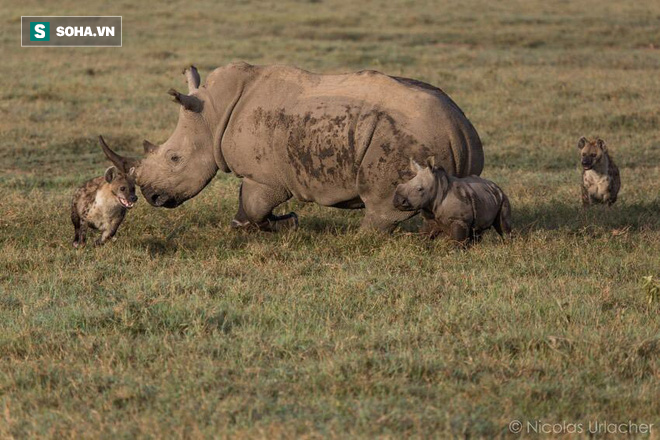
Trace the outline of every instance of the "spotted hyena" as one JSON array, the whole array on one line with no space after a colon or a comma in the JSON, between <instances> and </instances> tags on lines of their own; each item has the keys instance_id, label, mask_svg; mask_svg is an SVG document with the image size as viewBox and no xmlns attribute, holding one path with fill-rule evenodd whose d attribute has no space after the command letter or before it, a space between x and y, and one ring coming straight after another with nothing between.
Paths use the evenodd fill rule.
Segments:
<instances>
[{"instance_id":1,"label":"spotted hyena","mask_svg":"<svg viewBox=\"0 0 660 440\"><path fill-rule=\"evenodd\" d=\"M101 235L96 241L96 245L101 245L114 236L125 216L127 209L132 208L137 200L135 192L135 184L132 178L121 172L114 166L107 169L104 175L88 181L75 191L72 202L71 217L75 230L73 246L78 247L84 245L88 227L100 231Z\"/></svg>"},{"instance_id":2,"label":"spotted hyena","mask_svg":"<svg viewBox=\"0 0 660 440\"><path fill-rule=\"evenodd\" d=\"M585 137L581 137L577 146L580 151L582 171L582 198L583 206L589 206L596 203L605 203L609 206L616 202L621 185L619 170L609 154L607 145L603 140L599 138L594 141L590 141Z\"/></svg>"}]
</instances>

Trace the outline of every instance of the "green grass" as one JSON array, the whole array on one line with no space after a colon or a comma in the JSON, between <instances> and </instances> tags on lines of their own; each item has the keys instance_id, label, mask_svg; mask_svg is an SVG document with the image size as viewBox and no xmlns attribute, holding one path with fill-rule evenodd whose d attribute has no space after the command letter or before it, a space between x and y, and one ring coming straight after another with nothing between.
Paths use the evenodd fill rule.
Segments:
<instances>
[{"instance_id":1,"label":"green grass","mask_svg":"<svg viewBox=\"0 0 660 440\"><path fill-rule=\"evenodd\" d=\"M3 5L0 34L0 292L0 437L382 437L510 436L507 427L511 420L577 423L593 421L660 423L660 328L658 303L648 303L643 276L660 276L660 108L660 5L652 2L580 1L417 1L377 2L284 0L277 2L170 2L160 5L117 2ZM281 234L234 232L228 226L237 206L238 179L220 174L203 193L176 210L156 210L141 200L121 227L116 244L74 251L68 205L73 189L108 166L95 140L101 132L118 151L139 154L142 138L162 143L174 129L178 111L165 92L170 87L185 89L180 68L194 62L205 79L212 68L240 59L257 64L285 63L327 73L372 68L438 84L465 110L485 142L486 176L498 182L509 195L514 209L515 238L504 245L492 233L469 251L459 251L440 239L430 242L415 234L416 219L390 237L358 231L361 214L292 202L281 209L298 211L301 229ZM123 48L21 48L18 41L21 14L40 15L124 15ZM614 208L581 210L576 142L583 135L604 137L621 169L623 188Z\"/></svg>"}]
</instances>

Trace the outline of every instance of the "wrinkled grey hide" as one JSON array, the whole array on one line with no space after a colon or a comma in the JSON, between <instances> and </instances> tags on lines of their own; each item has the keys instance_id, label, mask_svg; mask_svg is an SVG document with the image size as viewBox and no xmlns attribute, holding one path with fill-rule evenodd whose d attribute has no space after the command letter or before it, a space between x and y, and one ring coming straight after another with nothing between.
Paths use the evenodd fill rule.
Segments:
<instances>
[{"instance_id":1,"label":"wrinkled grey hide","mask_svg":"<svg viewBox=\"0 0 660 440\"><path fill-rule=\"evenodd\" d=\"M397 184L412 178L408 163L410 156L421 161L431 156L451 174L461 176L481 173L484 159L481 141L475 129L457 105L440 89L412 79L392 77L373 71L336 75L321 75L286 66L254 66L244 63L236 63L214 70L200 88L197 70L193 67L184 72L188 82L188 94L170 91L175 101L180 104L179 122L174 132L166 142L158 146L145 142L145 157L140 160L125 158L106 151L111 160L120 162L125 169L135 168L138 183L147 201L155 206L176 207L202 190L219 169L242 178L239 208L233 226L255 224L264 229L275 229L280 218L272 215L272 209L291 198L341 208L367 208L363 226L389 230L413 214L395 209L392 200ZM293 224L291 216L285 220Z\"/></svg>"}]
</instances>

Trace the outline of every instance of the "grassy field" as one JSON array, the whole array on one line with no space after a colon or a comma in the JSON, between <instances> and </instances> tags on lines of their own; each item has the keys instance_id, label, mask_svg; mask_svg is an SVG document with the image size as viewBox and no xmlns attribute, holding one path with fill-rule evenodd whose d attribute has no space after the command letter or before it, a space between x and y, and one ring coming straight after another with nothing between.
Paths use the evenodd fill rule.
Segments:
<instances>
[{"instance_id":1,"label":"grassy field","mask_svg":"<svg viewBox=\"0 0 660 440\"><path fill-rule=\"evenodd\" d=\"M508 437L510 420L577 423L598 421L660 424L660 304L647 302L641 278L660 274L660 2L590 1L376 1L180 2L72 2L4 2L0 10L0 298L0 437L265 437ZM194 62L204 78L213 68L233 61L292 64L319 72L342 72L370 68L427 81L445 89L464 110L485 141L486 177L497 181L512 199L515 239L503 245L491 232L479 246L460 252L442 240L430 242L415 234L415 219L390 236L359 232L360 213L289 202L282 210L296 210L302 222L299 231L281 234L234 232L228 226L237 206L238 179L220 174L203 193L176 210L153 209L142 199L128 216L114 245L74 251L68 205L73 189L108 166L95 140L100 132L121 152L138 154L143 138L162 143L174 129L178 110L165 92L171 87L185 90L180 68ZM123 15L123 48L20 48L20 15ZM577 141L581 135L604 137L621 169L623 188L614 208L583 211L580 205Z\"/></svg>"}]
</instances>

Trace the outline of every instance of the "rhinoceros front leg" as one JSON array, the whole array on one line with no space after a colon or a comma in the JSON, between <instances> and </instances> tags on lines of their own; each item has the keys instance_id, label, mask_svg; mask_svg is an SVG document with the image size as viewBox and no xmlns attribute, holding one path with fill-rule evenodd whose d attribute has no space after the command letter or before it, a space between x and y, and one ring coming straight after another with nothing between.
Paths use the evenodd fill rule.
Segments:
<instances>
[{"instance_id":1,"label":"rhinoceros front leg","mask_svg":"<svg viewBox=\"0 0 660 440\"><path fill-rule=\"evenodd\" d=\"M239 206L238 211L235 217L232 221L232 228L238 228L247 227L252 225L266 231L279 231L285 229L296 228L298 225L298 219L296 214L292 212L282 216L276 216L272 214L274 208L290 199L291 195L286 189L264 185L246 178L242 183L239 192Z\"/></svg>"}]
</instances>

